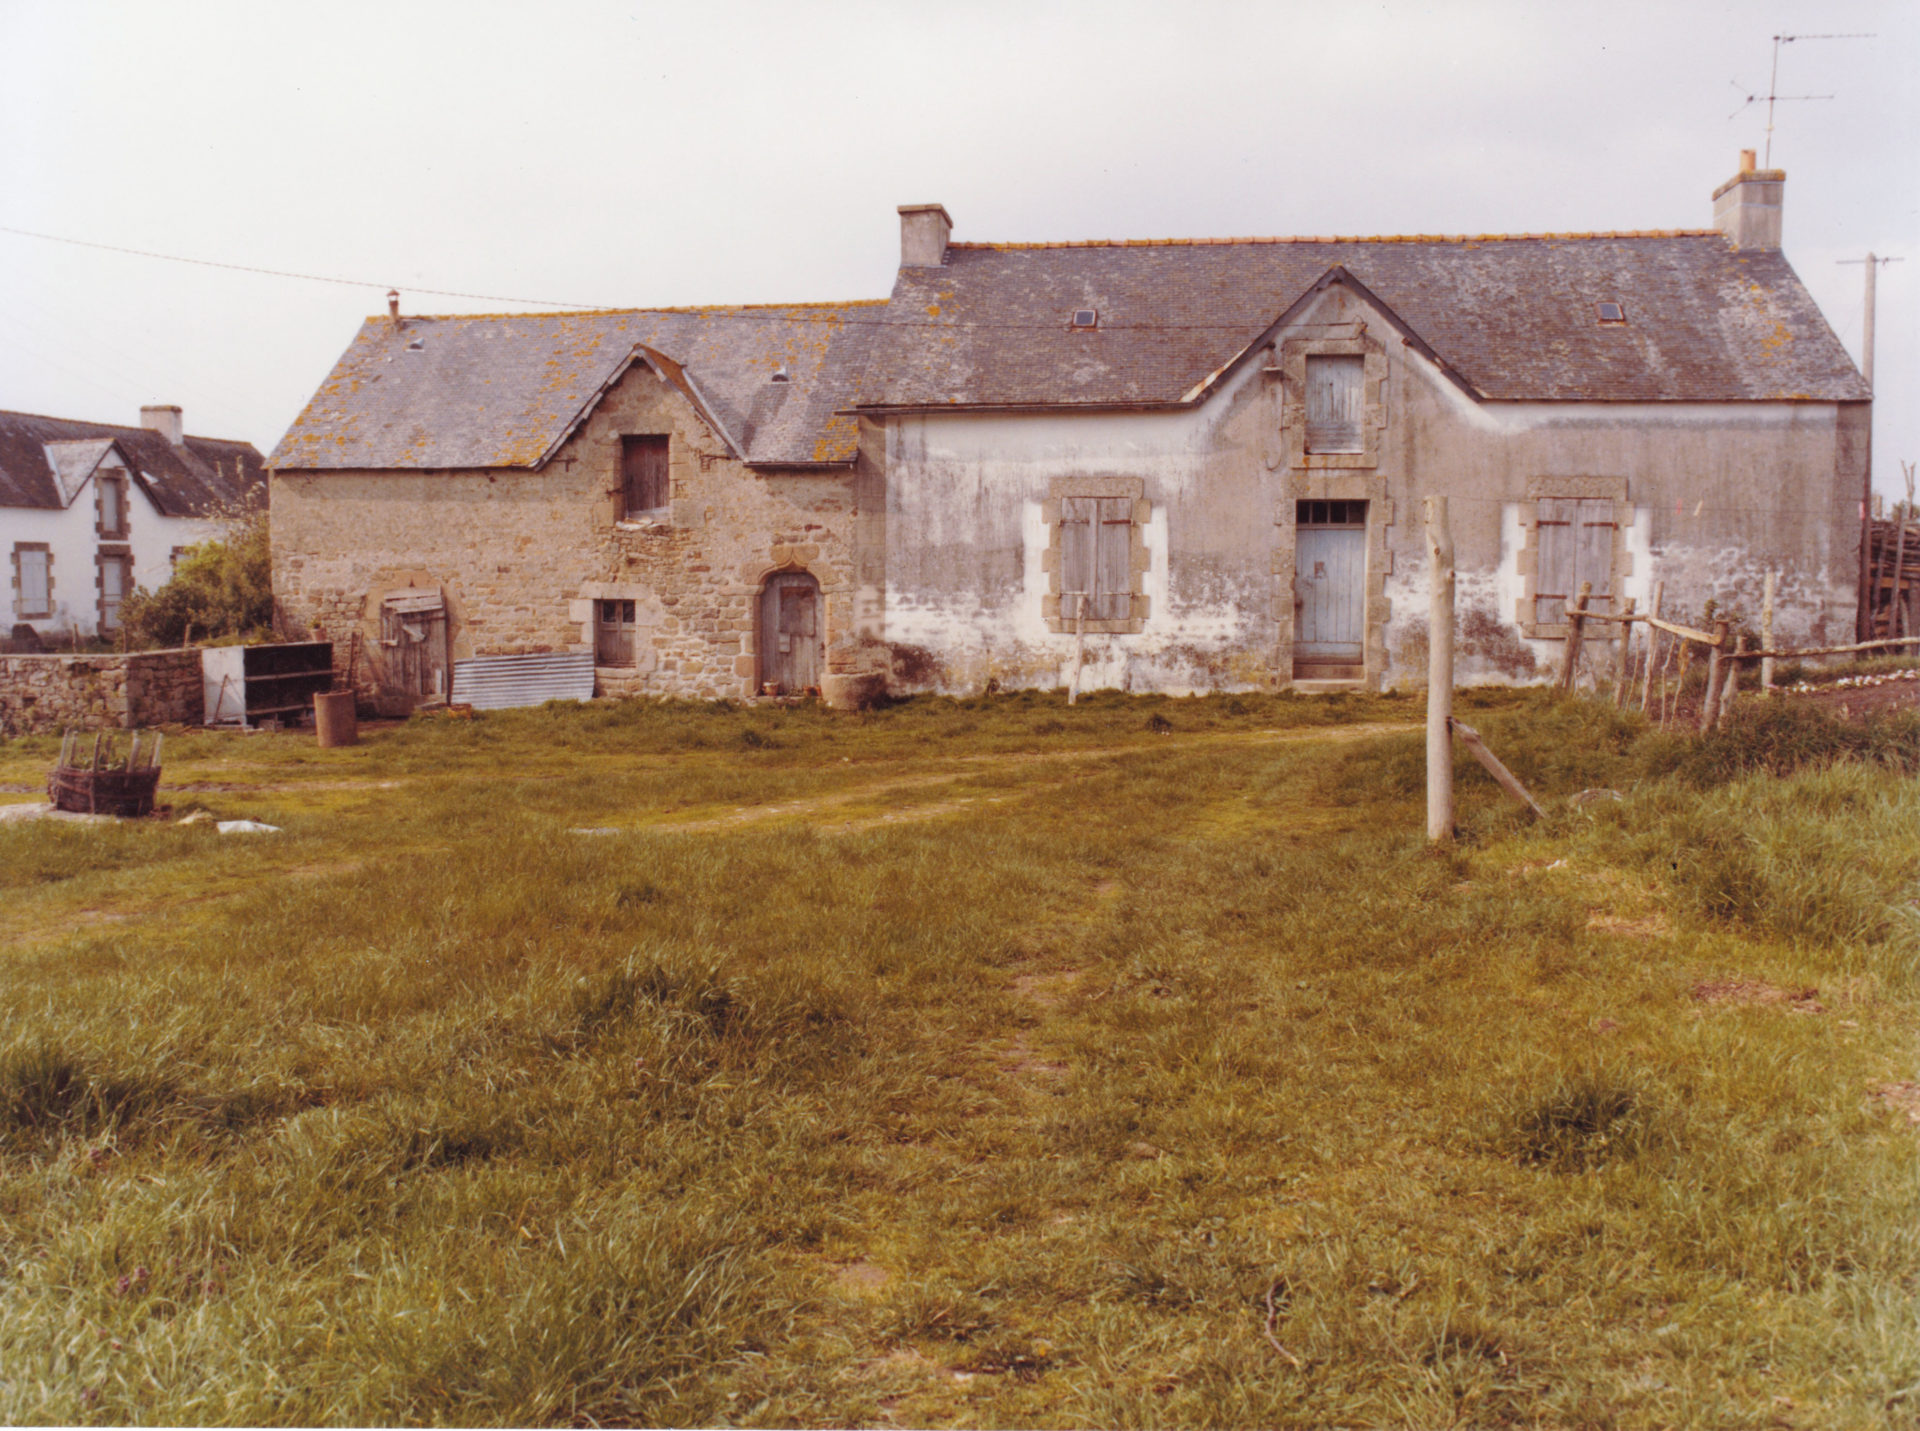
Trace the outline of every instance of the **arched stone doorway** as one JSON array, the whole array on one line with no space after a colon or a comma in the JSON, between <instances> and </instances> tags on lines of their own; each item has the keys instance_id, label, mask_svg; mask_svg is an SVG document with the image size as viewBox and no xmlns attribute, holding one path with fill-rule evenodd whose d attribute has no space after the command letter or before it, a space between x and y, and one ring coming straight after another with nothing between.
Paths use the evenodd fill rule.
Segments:
<instances>
[{"instance_id":1,"label":"arched stone doorway","mask_svg":"<svg viewBox=\"0 0 1920 1431\"><path fill-rule=\"evenodd\" d=\"M772 686L775 694L797 694L819 686L824 665L820 591L817 579L807 572L780 572L769 578L760 598L757 640L760 691Z\"/></svg>"}]
</instances>

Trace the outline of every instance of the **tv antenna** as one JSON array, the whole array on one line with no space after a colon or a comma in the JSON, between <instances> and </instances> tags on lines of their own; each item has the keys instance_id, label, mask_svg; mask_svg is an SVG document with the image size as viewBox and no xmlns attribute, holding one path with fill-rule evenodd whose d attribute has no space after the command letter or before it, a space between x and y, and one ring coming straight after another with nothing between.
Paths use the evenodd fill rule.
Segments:
<instances>
[{"instance_id":1,"label":"tv antenna","mask_svg":"<svg viewBox=\"0 0 1920 1431\"><path fill-rule=\"evenodd\" d=\"M1795 35L1777 34L1773 38L1773 54L1768 91L1764 95L1746 92L1746 87L1736 80L1729 81L1736 89L1744 92L1744 103L1729 116L1729 120L1736 117L1754 104L1764 101L1767 106L1765 154L1761 168L1770 169L1771 142L1774 129L1774 107L1777 102L1824 101L1833 99L1835 95L1778 95L1777 90L1778 61L1782 45L1806 40L1838 40L1878 37L1874 31Z\"/></svg>"}]
</instances>

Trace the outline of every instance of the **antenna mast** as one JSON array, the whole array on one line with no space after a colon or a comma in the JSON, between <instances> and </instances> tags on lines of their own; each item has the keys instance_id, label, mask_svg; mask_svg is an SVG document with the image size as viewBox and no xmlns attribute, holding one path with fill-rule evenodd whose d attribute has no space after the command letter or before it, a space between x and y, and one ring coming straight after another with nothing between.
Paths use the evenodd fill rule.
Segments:
<instances>
[{"instance_id":1,"label":"antenna mast","mask_svg":"<svg viewBox=\"0 0 1920 1431\"><path fill-rule=\"evenodd\" d=\"M1754 104L1764 100L1767 106L1763 169L1771 169L1771 145L1774 129L1774 107L1777 102L1821 101L1834 99L1833 94L1785 96L1777 94L1778 61L1781 45L1806 40L1837 40L1877 37L1875 32L1849 32L1843 33L1797 35L1776 34L1773 38L1773 53L1768 90L1765 95L1747 93L1741 106L1728 119L1735 117ZM1745 89L1737 80L1732 82L1736 89Z\"/></svg>"}]
</instances>

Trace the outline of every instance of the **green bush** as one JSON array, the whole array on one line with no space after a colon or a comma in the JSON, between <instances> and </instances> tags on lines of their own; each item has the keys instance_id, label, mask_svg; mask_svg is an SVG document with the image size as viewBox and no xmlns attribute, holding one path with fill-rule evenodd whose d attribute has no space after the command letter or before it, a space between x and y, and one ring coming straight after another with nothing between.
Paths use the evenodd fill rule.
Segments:
<instances>
[{"instance_id":1,"label":"green bush","mask_svg":"<svg viewBox=\"0 0 1920 1431\"><path fill-rule=\"evenodd\" d=\"M153 592L141 587L124 602L122 614L129 641L137 645L167 647L183 645L194 636L211 638L247 636L271 629L273 614L269 529L265 508L252 508L233 513L226 538L190 546L180 557L170 580Z\"/></svg>"}]
</instances>

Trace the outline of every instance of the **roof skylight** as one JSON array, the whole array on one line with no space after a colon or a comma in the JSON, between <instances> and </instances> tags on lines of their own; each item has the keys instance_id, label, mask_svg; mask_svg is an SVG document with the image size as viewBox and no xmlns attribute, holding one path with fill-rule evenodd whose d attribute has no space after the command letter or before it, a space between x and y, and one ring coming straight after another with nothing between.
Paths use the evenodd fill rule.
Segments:
<instances>
[{"instance_id":1,"label":"roof skylight","mask_svg":"<svg viewBox=\"0 0 1920 1431\"><path fill-rule=\"evenodd\" d=\"M1092 329L1098 326L1098 311L1089 307L1073 311L1070 327L1077 329Z\"/></svg>"},{"instance_id":2,"label":"roof skylight","mask_svg":"<svg viewBox=\"0 0 1920 1431\"><path fill-rule=\"evenodd\" d=\"M1604 324L1624 324L1626 320L1624 305L1618 302L1603 301L1595 304L1598 321Z\"/></svg>"}]
</instances>

